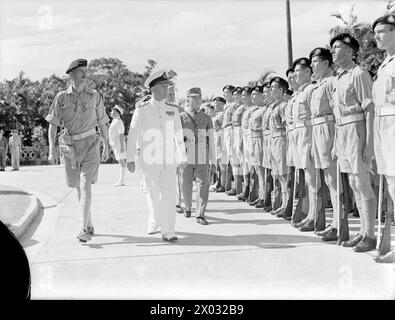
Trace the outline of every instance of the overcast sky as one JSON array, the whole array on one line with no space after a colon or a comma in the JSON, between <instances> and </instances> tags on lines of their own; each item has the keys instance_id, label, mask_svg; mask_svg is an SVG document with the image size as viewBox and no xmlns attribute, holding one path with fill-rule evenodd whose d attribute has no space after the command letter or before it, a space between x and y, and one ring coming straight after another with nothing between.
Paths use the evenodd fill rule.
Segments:
<instances>
[{"instance_id":1,"label":"overcast sky","mask_svg":"<svg viewBox=\"0 0 395 320\"><path fill-rule=\"evenodd\" d=\"M158 62L158 67L171 68L178 73L177 81L178 97L183 96L189 87L200 86L204 96L220 94L224 84L244 85L250 80L256 80L265 69L272 69L283 76L287 67L287 53L285 7L285 0L267 1L262 0L248 1L237 0L217 1L165 1L92 0L87 1L73 0L50 1L26 0L0 0L0 80L14 78L22 69L30 79L37 80L54 73L62 76L71 61L77 58L93 59L103 57L116 57L123 61L131 71L143 72L149 58ZM340 22L329 14L335 12L345 12L355 2L354 10L360 21L371 22L384 12L387 1L301 1L291 0L293 51L294 59L308 54L314 47L327 45L329 38L328 30Z\"/></svg>"}]
</instances>

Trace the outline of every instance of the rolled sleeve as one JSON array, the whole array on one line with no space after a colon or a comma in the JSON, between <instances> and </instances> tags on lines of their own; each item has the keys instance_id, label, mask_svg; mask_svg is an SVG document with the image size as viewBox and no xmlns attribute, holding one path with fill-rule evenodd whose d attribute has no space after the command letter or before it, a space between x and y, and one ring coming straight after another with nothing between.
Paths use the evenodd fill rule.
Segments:
<instances>
[{"instance_id":1,"label":"rolled sleeve","mask_svg":"<svg viewBox=\"0 0 395 320\"><path fill-rule=\"evenodd\" d=\"M373 81L369 73L365 71L361 71L363 72L357 74L355 78L355 87L358 98L361 104L361 107L365 112L368 107L373 105L372 89L373 85Z\"/></svg>"},{"instance_id":2,"label":"rolled sleeve","mask_svg":"<svg viewBox=\"0 0 395 320\"><path fill-rule=\"evenodd\" d=\"M61 121L60 104L61 95L60 93L56 95L52 103L48 114L45 118L46 121L56 126L60 126L61 125Z\"/></svg>"},{"instance_id":3,"label":"rolled sleeve","mask_svg":"<svg viewBox=\"0 0 395 320\"><path fill-rule=\"evenodd\" d=\"M109 122L109 118L105 110L105 109L102 97L101 96L97 91L96 93L97 97L96 98L97 101L96 106L97 122L99 126L106 124Z\"/></svg>"}]
</instances>

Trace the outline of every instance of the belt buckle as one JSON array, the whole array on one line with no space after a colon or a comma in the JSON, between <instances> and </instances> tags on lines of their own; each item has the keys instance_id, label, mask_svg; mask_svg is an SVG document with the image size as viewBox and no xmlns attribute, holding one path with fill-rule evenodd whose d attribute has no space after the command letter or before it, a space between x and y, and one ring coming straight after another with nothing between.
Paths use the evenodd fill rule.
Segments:
<instances>
[{"instance_id":1,"label":"belt buckle","mask_svg":"<svg viewBox=\"0 0 395 320\"><path fill-rule=\"evenodd\" d=\"M195 141L195 137L191 137L190 139L192 144L193 143L194 145Z\"/></svg>"}]
</instances>

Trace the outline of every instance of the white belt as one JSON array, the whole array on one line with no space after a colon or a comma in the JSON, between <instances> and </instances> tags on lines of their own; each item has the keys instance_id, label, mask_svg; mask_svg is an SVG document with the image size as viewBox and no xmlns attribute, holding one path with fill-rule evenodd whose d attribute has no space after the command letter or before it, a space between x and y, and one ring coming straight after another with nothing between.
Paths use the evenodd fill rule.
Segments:
<instances>
[{"instance_id":1,"label":"white belt","mask_svg":"<svg viewBox=\"0 0 395 320\"><path fill-rule=\"evenodd\" d=\"M195 137L186 137L186 141L185 139L184 142L188 142L194 144L196 143L196 141Z\"/></svg>"},{"instance_id":2,"label":"white belt","mask_svg":"<svg viewBox=\"0 0 395 320\"><path fill-rule=\"evenodd\" d=\"M266 136L271 134L271 131L269 130L263 130L263 135Z\"/></svg>"},{"instance_id":3,"label":"white belt","mask_svg":"<svg viewBox=\"0 0 395 320\"><path fill-rule=\"evenodd\" d=\"M341 117L342 118L336 119L337 125L342 126L347 124L352 123L359 121L361 121L365 119L365 117L363 113L356 113L358 114L353 114Z\"/></svg>"},{"instance_id":4,"label":"white belt","mask_svg":"<svg viewBox=\"0 0 395 320\"><path fill-rule=\"evenodd\" d=\"M376 107L375 111L375 115L378 117L389 116L394 116L395 114L395 105L385 105L387 106Z\"/></svg>"},{"instance_id":5,"label":"white belt","mask_svg":"<svg viewBox=\"0 0 395 320\"><path fill-rule=\"evenodd\" d=\"M91 135L96 134L96 130L97 129L93 128L89 130L80 134L75 135L71 135L72 140L80 140L85 138Z\"/></svg>"},{"instance_id":6,"label":"white belt","mask_svg":"<svg viewBox=\"0 0 395 320\"><path fill-rule=\"evenodd\" d=\"M335 121L335 118L333 114L329 114L329 115L322 116L315 118L311 119L311 122L313 126L316 125L328 122L332 122Z\"/></svg>"},{"instance_id":7,"label":"white belt","mask_svg":"<svg viewBox=\"0 0 395 320\"><path fill-rule=\"evenodd\" d=\"M272 134L272 138L283 137L281 136L286 136L286 131L282 131L278 132L273 132Z\"/></svg>"},{"instance_id":8,"label":"white belt","mask_svg":"<svg viewBox=\"0 0 395 320\"><path fill-rule=\"evenodd\" d=\"M295 129L303 127L311 126L312 125L311 120L306 120L304 121L298 121L293 123L293 128Z\"/></svg>"},{"instance_id":9,"label":"white belt","mask_svg":"<svg viewBox=\"0 0 395 320\"><path fill-rule=\"evenodd\" d=\"M263 136L263 132L260 130L255 130L251 129L251 138L258 138Z\"/></svg>"}]
</instances>

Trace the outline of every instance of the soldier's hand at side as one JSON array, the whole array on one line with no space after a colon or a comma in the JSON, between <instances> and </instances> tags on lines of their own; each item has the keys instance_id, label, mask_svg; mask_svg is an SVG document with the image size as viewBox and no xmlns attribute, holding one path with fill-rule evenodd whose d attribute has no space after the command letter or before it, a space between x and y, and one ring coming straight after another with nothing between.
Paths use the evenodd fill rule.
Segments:
<instances>
[{"instance_id":1,"label":"soldier's hand at side","mask_svg":"<svg viewBox=\"0 0 395 320\"><path fill-rule=\"evenodd\" d=\"M128 162L127 164L127 168L131 173L135 172L135 162Z\"/></svg>"},{"instance_id":2,"label":"soldier's hand at side","mask_svg":"<svg viewBox=\"0 0 395 320\"><path fill-rule=\"evenodd\" d=\"M48 156L48 160L51 164L55 164L56 154L56 149L54 149L50 148Z\"/></svg>"},{"instance_id":3,"label":"soldier's hand at side","mask_svg":"<svg viewBox=\"0 0 395 320\"><path fill-rule=\"evenodd\" d=\"M216 172L216 165L215 164L211 164L210 169L210 173L213 174Z\"/></svg>"},{"instance_id":4,"label":"soldier's hand at side","mask_svg":"<svg viewBox=\"0 0 395 320\"><path fill-rule=\"evenodd\" d=\"M332 160L336 160L337 158L337 153L335 148L332 148L331 152L331 156Z\"/></svg>"},{"instance_id":5,"label":"soldier's hand at side","mask_svg":"<svg viewBox=\"0 0 395 320\"><path fill-rule=\"evenodd\" d=\"M180 170L183 170L185 167L186 169L187 163L185 162L181 163L179 165Z\"/></svg>"},{"instance_id":6,"label":"soldier's hand at side","mask_svg":"<svg viewBox=\"0 0 395 320\"><path fill-rule=\"evenodd\" d=\"M365 145L362 152L362 157L363 161L369 163L373 157L374 155L373 148L371 146L367 146Z\"/></svg>"},{"instance_id":7,"label":"soldier's hand at side","mask_svg":"<svg viewBox=\"0 0 395 320\"><path fill-rule=\"evenodd\" d=\"M102 155L101 156L101 160L102 162L106 162L109 158L109 150L108 145L109 144L105 143L103 145Z\"/></svg>"}]
</instances>

